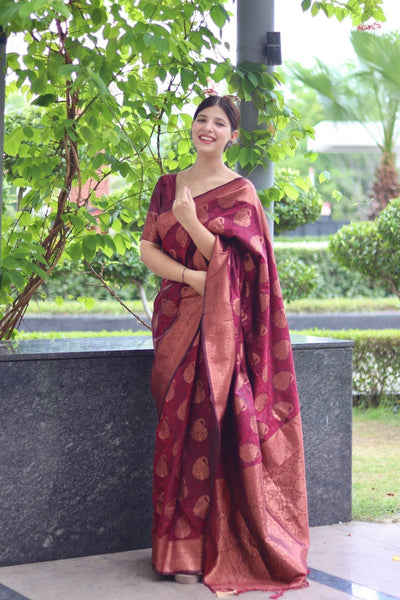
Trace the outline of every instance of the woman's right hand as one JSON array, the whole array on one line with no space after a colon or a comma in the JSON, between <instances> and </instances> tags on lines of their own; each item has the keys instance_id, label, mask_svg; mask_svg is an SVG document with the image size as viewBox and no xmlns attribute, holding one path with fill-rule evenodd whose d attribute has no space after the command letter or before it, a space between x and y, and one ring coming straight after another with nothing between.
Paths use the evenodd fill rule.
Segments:
<instances>
[{"instance_id":1,"label":"woman's right hand","mask_svg":"<svg viewBox=\"0 0 400 600\"><path fill-rule=\"evenodd\" d=\"M204 296L205 290L205 286L207 271L195 270L190 269L186 269L184 275L184 282L191 287L202 296Z\"/></svg>"}]
</instances>

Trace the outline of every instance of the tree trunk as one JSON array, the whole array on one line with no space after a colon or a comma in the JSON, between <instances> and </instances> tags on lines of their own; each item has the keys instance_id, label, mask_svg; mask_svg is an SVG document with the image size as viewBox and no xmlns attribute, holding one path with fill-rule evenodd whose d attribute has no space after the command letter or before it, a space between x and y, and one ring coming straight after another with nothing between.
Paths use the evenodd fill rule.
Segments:
<instances>
[{"instance_id":1,"label":"tree trunk","mask_svg":"<svg viewBox=\"0 0 400 600\"><path fill-rule=\"evenodd\" d=\"M374 220L382 210L386 208L388 204L391 200L400 196L400 187L397 168L395 162L395 154L387 152L383 154L375 176L375 181L369 194L372 199L369 209L368 216L369 220Z\"/></svg>"}]
</instances>

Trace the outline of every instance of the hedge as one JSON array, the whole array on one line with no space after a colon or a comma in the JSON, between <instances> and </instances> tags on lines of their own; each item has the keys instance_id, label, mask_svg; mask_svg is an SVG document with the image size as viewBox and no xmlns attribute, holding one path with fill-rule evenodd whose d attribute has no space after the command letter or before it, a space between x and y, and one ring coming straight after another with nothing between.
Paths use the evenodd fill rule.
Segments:
<instances>
[{"instance_id":1,"label":"hedge","mask_svg":"<svg viewBox=\"0 0 400 600\"><path fill-rule=\"evenodd\" d=\"M287 261L301 261L307 266L316 266L317 270L317 285L309 297L314 298L357 297L363 296L370 297L384 297L389 295L382 284L377 284L361 274L346 269L335 262L326 245L325 247L320 244L287 244L276 240L274 249L278 270L283 269Z\"/></svg>"},{"instance_id":2,"label":"hedge","mask_svg":"<svg viewBox=\"0 0 400 600\"><path fill-rule=\"evenodd\" d=\"M355 404L367 406L377 406L381 403L392 399L399 404L400 398L400 330L395 329L369 330L360 330L356 329L342 330L313 329L292 332L304 335L309 335L350 340L354 340L353 361L353 396Z\"/></svg>"},{"instance_id":3,"label":"hedge","mask_svg":"<svg viewBox=\"0 0 400 600\"><path fill-rule=\"evenodd\" d=\"M359 273L348 270L336 263L325 244L301 243L297 244L282 242L277 238L274 249L278 269L285 298L287 302L303 297L309 293L311 298L366 297L388 297L389 293L382 284L375 283ZM90 296L98 300L109 298L108 292L91 276L75 265L65 264L54 271L49 281L42 286L41 294L50 298L58 296L76 298L80 296ZM105 277L123 300L140 299L139 290L129 278L144 279L143 269L136 252L129 252L120 260L108 261ZM316 287L306 271L306 267L316 270ZM150 276L147 288L150 294L155 290L154 280ZM301 272L302 264L304 268L304 278Z\"/></svg>"}]
</instances>

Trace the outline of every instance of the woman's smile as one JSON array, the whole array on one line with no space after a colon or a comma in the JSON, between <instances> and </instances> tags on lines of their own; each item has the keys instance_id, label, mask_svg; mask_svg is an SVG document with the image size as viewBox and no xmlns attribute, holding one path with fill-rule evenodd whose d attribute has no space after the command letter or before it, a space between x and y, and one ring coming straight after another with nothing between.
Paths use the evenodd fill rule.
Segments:
<instances>
[{"instance_id":1,"label":"woman's smile","mask_svg":"<svg viewBox=\"0 0 400 600\"><path fill-rule=\"evenodd\" d=\"M215 141L215 138L207 135L200 135L199 138L203 143L211 143Z\"/></svg>"}]
</instances>

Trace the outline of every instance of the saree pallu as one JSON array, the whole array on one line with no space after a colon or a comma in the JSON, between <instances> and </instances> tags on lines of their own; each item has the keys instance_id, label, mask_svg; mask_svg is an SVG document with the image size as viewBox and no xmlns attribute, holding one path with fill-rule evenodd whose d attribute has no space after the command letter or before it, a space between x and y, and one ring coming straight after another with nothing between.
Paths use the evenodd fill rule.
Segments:
<instances>
[{"instance_id":1,"label":"saree pallu","mask_svg":"<svg viewBox=\"0 0 400 600\"><path fill-rule=\"evenodd\" d=\"M208 265L171 211L175 195L176 175L167 175L160 178L153 194L142 238L161 245L164 252L191 269L207 270L204 299L186 284L163 280L154 308L153 335L155 354L152 376L152 389L159 415L155 446L153 492L154 514L152 534L153 566L159 574L202 573L204 583L214 592L272 591L298 588L307 585L308 520L301 420L291 346L278 277L265 216L254 187L247 179L239 178L195 198L199 220L217 237Z\"/></svg>"}]
</instances>

